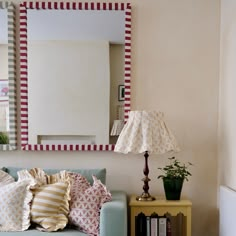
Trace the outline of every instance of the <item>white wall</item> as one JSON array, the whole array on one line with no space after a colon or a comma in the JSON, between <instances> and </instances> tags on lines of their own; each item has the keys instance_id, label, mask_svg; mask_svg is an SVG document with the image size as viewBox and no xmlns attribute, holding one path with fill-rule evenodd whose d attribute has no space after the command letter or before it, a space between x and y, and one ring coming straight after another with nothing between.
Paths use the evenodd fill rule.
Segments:
<instances>
[{"instance_id":1,"label":"white wall","mask_svg":"<svg viewBox=\"0 0 236 236\"><path fill-rule=\"evenodd\" d=\"M68 10L67 11L61 10L53 11L49 10L39 11L36 9L28 11L27 16L28 37L32 40L49 40L53 39L68 40L79 40L83 41L87 40L92 41L108 41L113 43L124 44L124 33L123 26L125 21L124 12L120 10L114 11L104 11L101 15L99 11L89 10L79 10L81 11Z\"/></svg>"},{"instance_id":2,"label":"white wall","mask_svg":"<svg viewBox=\"0 0 236 236\"><path fill-rule=\"evenodd\" d=\"M193 175L189 182L184 183L183 196L190 198L193 202L193 225L193 236L218 236L218 219L216 202L217 194L217 124L218 94L219 60L219 25L220 15L219 0L194 0L190 1L184 0L175 1L157 0L148 0L144 1L132 0L132 61L132 93L131 97L132 109L151 109L164 111L167 122L176 136L181 146L182 151L176 155L179 159L194 163L192 170ZM109 189L122 189L129 193L141 194L143 182L141 182L144 159L142 155L125 155L108 152L31 152L14 151L16 152L1 152L0 157L1 165L52 167L66 168L71 167L107 167L107 185ZM150 177L150 193L155 194L164 194L161 181L156 178L159 173L156 168L165 164L170 155L160 156L151 155L149 159Z\"/></svg>"},{"instance_id":3,"label":"white wall","mask_svg":"<svg viewBox=\"0 0 236 236\"><path fill-rule=\"evenodd\" d=\"M0 23L1 27L0 36L0 43L7 43L7 38L8 36L7 29L8 31L7 26L7 10L5 9L0 9Z\"/></svg>"},{"instance_id":4,"label":"white wall","mask_svg":"<svg viewBox=\"0 0 236 236\"><path fill-rule=\"evenodd\" d=\"M219 127L219 172L220 174L219 183L227 186L235 190L236 190L236 174L235 170L236 162L236 144L235 146L236 138L236 112L235 105L236 95L235 90L236 86L236 82L235 78L236 74L236 69L235 65L236 57L236 18L235 14L236 8L236 2L233 0L221 0L221 53L220 57L221 61L220 68L220 86Z\"/></svg>"},{"instance_id":5,"label":"white wall","mask_svg":"<svg viewBox=\"0 0 236 236\"><path fill-rule=\"evenodd\" d=\"M28 87L28 116L29 124L28 122L29 144L38 144L38 136L47 136L47 138L53 138L57 141L61 135L63 139L59 142L65 144L65 136L69 136L68 139L72 140L74 135L74 143L81 143L81 138L84 139L84 136L89 136L87 142L88 143L105 144L109 143L110 97L110 78L109 55L109 43L96 41L92 42L72 41L42 41L40 42L33 42L28 44L28 57L29 67L28 76L29 80Z\"/></svg>"},{"instance_id":6,"label":"white wall","mask_svg":"<svg viewBox=\"0 0 236 236\"><path fill-rule=\"evenodd\" d=\"M1 44L0 42L0 57L1 65L0 76L0 80L7 80L8 78L8 45L6 44Z\"/></svg>"}]
</instances>

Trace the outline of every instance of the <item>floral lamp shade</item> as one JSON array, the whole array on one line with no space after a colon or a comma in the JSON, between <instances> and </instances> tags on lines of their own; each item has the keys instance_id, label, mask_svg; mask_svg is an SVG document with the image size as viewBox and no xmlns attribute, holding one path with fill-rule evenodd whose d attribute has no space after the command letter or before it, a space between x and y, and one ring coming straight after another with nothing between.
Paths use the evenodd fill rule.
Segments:
<instances>
[{"instance_id":1,"label":"floral lamp shade","mask_svg":"<svg viewBox=\"0 0 236 236\"><path fill-rule=\"evenodd\" d=\"M174 136L170 130L167 126L164 120L164 115L162 112L154 111L130 111L128 120L120 134L119 138L115 146L115 152L125 153L126 154L130 152L133 153L144 153L146 150L150 153L159 154L163 154L171 151L176 152L181 151Z\"/></svg>"},{"instance_id":2,"label":"floral lamp shade","mask_svg":"<svg viewBox=\"0 0 236 236\"><path fill-rule=\"evenodd\" d=\"M144 178L142 179L144 182L143 188L144 192L136 198L139 201L151 201L156 199L149 194L149 187L148 183L150 180L148 176L149 172L148 163L148 158L150 153L157 154L163 154L169 152L176 152L181 151L174 136L164 121L164 116L162 112L154 111L130 111L128 120L121 132L116 144L114 151L126 154L130 152L133 153L144 153L145 161L144 170L143 168Z\"/></svg>"}]
</instances>

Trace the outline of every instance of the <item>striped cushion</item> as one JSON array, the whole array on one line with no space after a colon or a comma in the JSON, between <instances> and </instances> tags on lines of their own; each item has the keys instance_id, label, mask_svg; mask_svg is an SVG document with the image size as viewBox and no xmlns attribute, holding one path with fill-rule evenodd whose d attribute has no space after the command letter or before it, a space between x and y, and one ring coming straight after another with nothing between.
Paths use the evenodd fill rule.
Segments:
<instances>
[{"instance_id":1,"label":"striped cushion","mask_svg":"<svg viewBox=\"0 0 236 236\"><path fill-rule=\"evenodd\" d=\"M34 197L32 202L31 213L31 221L40 225L39 229L43 231L56 231L63 228L67 225L68 221L68 214L69 212L67 202L66 204L65 199L68 199L68 189L69 183L61 181L62 182L58 182L51 184L43 185L34 190L33 191Z\"/></svg>"},{"instance_id":2,"label":"striped cushion","mask_svg":"<svg viewBox=\"0 0 236 236\"><path fill-rule=\"evenodd\" d=\"M31 209L31 221L39 225L38 229L42 231L56 231L65 227L68 222L69 207L70 193L70 178L65 171L61 171L61 172L51 176L48 176L42 169L38 168L34 168L29 171L27 170L22 170L17 172L19 180L30 179L34 179L37 183L38 186L32 190L33 194L33 199Z\"/></svg>"}]
</instances>

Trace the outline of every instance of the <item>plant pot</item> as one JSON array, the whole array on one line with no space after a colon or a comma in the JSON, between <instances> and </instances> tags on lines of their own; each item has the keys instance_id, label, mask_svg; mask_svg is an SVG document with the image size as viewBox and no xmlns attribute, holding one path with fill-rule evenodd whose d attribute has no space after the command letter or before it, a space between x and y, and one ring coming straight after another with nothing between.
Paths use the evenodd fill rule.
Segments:
<instances>
[{"instance_id":1,"label":"plant pot","mask_svg":"<svg viewBox=\"0 0 236 236\"><path fill-rule=\"evenodd\" d=\"M165 193L166 199L169 200L180 200L182 188L184 180L183 178L163 178L163 182Z\"/></svg>"}]
</instances>

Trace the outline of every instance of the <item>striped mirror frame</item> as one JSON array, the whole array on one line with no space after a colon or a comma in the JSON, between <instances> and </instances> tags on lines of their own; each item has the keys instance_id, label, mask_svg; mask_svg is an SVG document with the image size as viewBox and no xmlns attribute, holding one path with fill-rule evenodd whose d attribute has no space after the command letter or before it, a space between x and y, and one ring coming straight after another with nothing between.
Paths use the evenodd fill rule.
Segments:
<instances>
[{"instance_id":1,"label":"striped mirror frame","mask_svg":"<svg viewBox=\"0 0 236 236\"><path fill-rule=\"evenodd\" d=\"M9 100L9 125L10 129L8 135L9 133L9 144L0 144L0 150L2 151L6 151L15 150L16 148L17 143L16 132L16 52L15 47L16 49L15 42L15 8L12 2L0 2L0 9L6 9L7 13L8 35L8 72L9 94L8 96Z\"/></svg>"},{"instance_id":2,"label":"striped mirror frame","mask_svg":"<svg viewBox=\"0 0 236 236\"><path fill-rule=\"evenodd\" d=\"M121 10L125 12L125 24L124 28L125 32L125 44L124 67L124 84L125 88L124 111L124 120L127 121L131 105L130 99L131 97L131 3L110 3L106 2L100 3L96 2L22 2L20 5L20 75L21 85L20 83L21 91L21 144L22 150L31 151L113 151L116 144L45 144L32 144L28 143L28 82L27 72L28 68L27 61L27 9L37 9L42 10L46 9L75 10Z\"/></svg>"}]
</instances>

